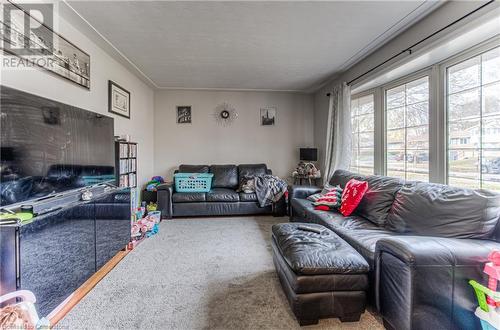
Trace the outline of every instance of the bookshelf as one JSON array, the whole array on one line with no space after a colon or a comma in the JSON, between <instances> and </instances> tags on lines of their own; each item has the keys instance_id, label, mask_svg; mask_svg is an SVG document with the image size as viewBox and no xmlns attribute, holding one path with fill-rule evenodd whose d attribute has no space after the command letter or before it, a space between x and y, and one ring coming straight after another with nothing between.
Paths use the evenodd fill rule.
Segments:
<instances>
[{"instance_id":1,"label":"bookshelf","mask_svg":"<svg viewBox=\"0 0 500 330\"><path fill-rule=\"evenodd\" d=\"M115 156L117 182L115 183L120 187L124 187L137 188L137 142L115 141Z\"/></svg>"}]
</instances>

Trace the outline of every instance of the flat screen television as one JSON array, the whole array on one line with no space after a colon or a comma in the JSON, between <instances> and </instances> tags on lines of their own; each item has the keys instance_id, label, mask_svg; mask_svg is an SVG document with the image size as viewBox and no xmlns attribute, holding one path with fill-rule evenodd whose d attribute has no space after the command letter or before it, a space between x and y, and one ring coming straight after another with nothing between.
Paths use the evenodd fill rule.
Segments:
<instances>
[{"instance_id":1,"label":"flat screen television","mask_svg":"<svg viewBox=\"0 0 500 330\"><path fill-rule=\"evenodd\" d=\"M113 118L41 97L4 86L0 86L0 205L5 206L40 199L71 190L115 180L114 157L114 127Z\"/></svg>"}]
</instances>

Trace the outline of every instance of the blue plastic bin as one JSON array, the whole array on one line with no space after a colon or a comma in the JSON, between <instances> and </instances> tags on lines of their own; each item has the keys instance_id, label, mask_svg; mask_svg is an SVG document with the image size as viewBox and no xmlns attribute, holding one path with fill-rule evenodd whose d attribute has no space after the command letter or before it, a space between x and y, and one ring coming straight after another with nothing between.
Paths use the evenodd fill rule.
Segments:
<instances>
[{"instance_id":1,"label":"blue plastic bin","mask_svg":"<svg viewBox=\"0 0 500 330\"><path fill-rule=\"evenodd\" d=\"M178 192L206 192L210 191L213 175L212 173L174 173L175 189Z\"/></svg>"}]
</instances>

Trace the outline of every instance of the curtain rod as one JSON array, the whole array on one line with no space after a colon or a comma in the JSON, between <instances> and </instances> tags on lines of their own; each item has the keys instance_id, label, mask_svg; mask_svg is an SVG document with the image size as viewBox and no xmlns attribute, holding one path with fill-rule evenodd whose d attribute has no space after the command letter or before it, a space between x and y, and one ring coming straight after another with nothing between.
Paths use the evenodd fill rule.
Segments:
<instances>
[{"instance_id":1,"label":"curtain rod","mask_svg":"<svg viewBox=\"0 0 500 330\"><path fill-rule=\"evenodd\" d=\"M459 18L440 29L427 36L415 43L384 61L374 67L359 75L353 79L346 83L350 85L357 80L366 75L372 72L378 68L398 57L403 54L407 53L411 54L414 47L422 43L438 34L473 14L487 6L495 2L495 0L491 0L486 3L482 5L474 10ZM326 95L330 97L331 93L328 93Z\"/></svg>"}]
</instances>

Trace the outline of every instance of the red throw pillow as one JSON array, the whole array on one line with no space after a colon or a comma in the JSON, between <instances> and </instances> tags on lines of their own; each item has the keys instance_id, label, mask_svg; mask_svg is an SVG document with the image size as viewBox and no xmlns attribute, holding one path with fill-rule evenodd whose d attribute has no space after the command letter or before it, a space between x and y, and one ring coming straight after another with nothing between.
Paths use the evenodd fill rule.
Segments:
<instances>
[{"instance_id":1,"label":"red throw pillow","mask_svg":"<svg viewBox=\"0 0 500 330\"><path fill-rule=\"evenodd\" d=\"M364 195L368 189L368 183L364 181L359 181L355 179L349 180L344 189L342 194L342 198L340 210L341 214L345 216L349 216L356 208L358 206Z\"/></svg>"}]
</instances>

